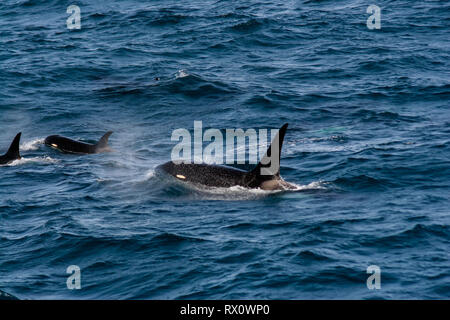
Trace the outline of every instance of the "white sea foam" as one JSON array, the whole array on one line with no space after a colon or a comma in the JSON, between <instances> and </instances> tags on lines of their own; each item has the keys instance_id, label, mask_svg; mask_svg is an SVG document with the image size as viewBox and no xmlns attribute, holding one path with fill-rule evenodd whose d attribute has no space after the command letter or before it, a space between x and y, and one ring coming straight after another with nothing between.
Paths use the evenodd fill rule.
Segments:
<instances>
[{"instance_id":1,"label":"white sea foam","mask_svg":"<svg viewBox=\"0 0 450 320\"><path fill-rule=\"evenodd\" d=\"M177 71L177 72L175 76L178 80L178 78L183 78L189 76L189 74L184 70L181 70Z\"/></svg>"},{"instance_id":2,"label":"white sea foam","mask_svg":"<svg viewBox=\"0 0 450 320\"><path fill-rule=\"evenodd\" d=\"M31 151L38 150L40 146L40 145L44 144L45 139L43 138L39 138L41 139L35 139L31 141L25 142L20 145L20 150L23 151Z\"/></svg>"},{"instance_id":3,"label":"white sea foam","mask_svg":"<svg viewBox=\"0 0 450 320\"><path fill-rule=\"evenodd\" d=\"M316 181L312 182L307 185L298 185L294 183L289 183L291 184L297 188L290 190L293 191L301 191L305 190L326 189L325 182L321 181Z\"/></svg>"},{"instance_id":4,"label":"white sea foam","mask_svg":"<svg viewBox=\"0 0 450 320\"><path fill-rule=\"evenodd\" d=\"M224 187L210 187L197 184L192 184L180 181L176 181L189 189L204 195L200 197L212 200L253 200L280 193L289 193L308 190L326 189L324 181L311 182L307 185L303 185L291 184L295 186L295 189L277 190L264 190L259 188L251 189L240 186L234 186L226 188Z\"/></svg>"},{"instance_id":5,"label":"white sea foam","mask_svg":"<svg viewBox=\"0 0 450 320\"><path fill-rule=\"evenodd\" d=\"M17 166L26 164L31 163L57 163L60 161L47 156L45 157L39 157L23 158L23 156L20 160L16 160L6 165L9 166Z\"/></svg>"}]
</instances>

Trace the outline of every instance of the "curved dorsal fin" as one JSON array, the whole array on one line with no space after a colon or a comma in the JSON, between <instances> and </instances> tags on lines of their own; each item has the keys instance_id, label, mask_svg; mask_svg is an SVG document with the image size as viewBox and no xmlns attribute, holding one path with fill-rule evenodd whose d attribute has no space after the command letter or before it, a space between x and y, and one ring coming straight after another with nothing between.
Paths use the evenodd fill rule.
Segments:
<instances>
[{"instance_id":1,"label":"curved dorsal fin","mask_svg":"<svg viewBox=\"0 0 450 320\"><path fill-rule=\"evenodd\" d=\"M255 168L250 173L257 176L267 176L268 178L274 176L279 176L280 170L280 163L281 151L285 134L289 123L285 123L280 129L267 150L264 156Z\"/></svg>"},{"instance_id":2,"label":"curved dorsal fin","mask_svg":"<svg viewBox=\"0 0 450 320\"><path fill-rule=\"evenodd\" d=\"M17 134L11 144L9 149L5 155L6 156L11 159L19 159L21 158L19 150L20 139L21 137L21 132Z\"/></svg>"},{"instance_id":3,"label":"curved dorsal fin","mask_svg":"<svg viewBox=\"0 0 450 320\"><path fill-rule=\"evenodd\" d=\"M107 133L102 136L102 137L96 145L96 149L98 150L105 149L109 149L108 142L109 138L113 132L112 131L108 131Z\"/></svg>"}]
</instances>

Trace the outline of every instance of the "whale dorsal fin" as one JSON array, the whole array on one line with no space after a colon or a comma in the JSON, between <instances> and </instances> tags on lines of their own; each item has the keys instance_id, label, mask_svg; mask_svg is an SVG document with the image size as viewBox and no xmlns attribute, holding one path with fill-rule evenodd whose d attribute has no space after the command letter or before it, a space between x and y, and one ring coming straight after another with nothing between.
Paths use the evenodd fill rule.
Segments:
<instances>
[{"instance_id":1,"label":"whale dorsal fin","mask_svg":"<svg viewBox=\"0 0 450 320\"><path fill-rule=\"evenodd\" d=\"M280 163L281 151L285 134L289 123L285 123L279 130L277 134L271 143L264 156L254 169L250 173L257 176L266 176L268 180L269 178L274 176L279 177L280 171Z\"/></svg>"},{"instance_id":2,"label":"whale dorsal fin","mask_svg":"<svg viewBox=\"0 0 450 320\"><path fill-rule=\"evenodd\" d=\"M96 145L96 149L99 150L105 150L103 149L109 150L108 142L109 138L113 132L112 131L108 131L107 133L103 135L103 136Z\"/></svg>"},{"instance_id":3,"label":"whale dorsal fin","mask_svg":"<svg viewBox=\"0 0 450 320\"><path fill-rule=\"evenodd\" d=\"M17 134L11 144L9 149L5 155L6 156L11 159L21 159L20 153L19 151L19 147L21 135L21 132Z\"/></svg>"}]
</instances>

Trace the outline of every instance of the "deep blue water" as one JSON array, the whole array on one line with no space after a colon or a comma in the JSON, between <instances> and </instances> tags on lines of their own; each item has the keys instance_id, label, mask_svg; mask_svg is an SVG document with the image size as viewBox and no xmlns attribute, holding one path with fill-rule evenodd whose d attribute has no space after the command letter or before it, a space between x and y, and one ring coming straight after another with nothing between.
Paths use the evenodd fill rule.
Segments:
<instances>
[{"instance_id":1,"label":"deep blue water","mask_svg":"<svg viewBox=\"0 0 450 320\"><path fill-rule=\"evenodd\" d=\"M446 1L256 1L205 0L177 1L97 1L5 0L0 2L0 152L5 152L16 132L23 131L21 150L24 159L0 168L0 289L23 299L415 299L450 299L450 112L450 3ZM153 174L156 166L170 159L172 131L178 128L193 130L194 120L202 120L205 128L279 128L284 122L290 122L282 155L282 177L300 186L301 191L276 193L236 190L200 190L176 185ZM43 138L53 133L93 142L108 130L115 131L110 140L114 153L83 156L65 155L43 145ZM81 269L81 290L66 289L66 267L77 264ZM81 30L66 29L67 9L72 3L81 7ZM381 30L368 30L366 8L373 3L381 8ZM369 290L366 286L368 265L381 267L381 290Z\"/></svg>"}]
</instances>

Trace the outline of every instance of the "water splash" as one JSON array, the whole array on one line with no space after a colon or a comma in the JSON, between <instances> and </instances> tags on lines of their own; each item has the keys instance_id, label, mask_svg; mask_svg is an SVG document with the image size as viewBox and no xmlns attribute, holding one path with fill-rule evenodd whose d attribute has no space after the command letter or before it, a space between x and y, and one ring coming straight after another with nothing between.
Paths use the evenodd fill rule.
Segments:
<instances>
[{"instance_id":1,"label":"water splash","mask_svg":"<svg viewBox=\"0 0 450 320\"><path fill-rule=\"evenodd\" d=\"M34 151L39 149L42 144L43 146L45 139L43 138L38 138L40 139L36 139L26 142L22 143L20 146L20 150L23 151Z\"/></svg>"},{"instance_id":2,"label":"water splash","mask_svg":"<svg viewBox=\"0 0 450 320\"><path fill-rule=\"evenodd\" d=\"M21 159L13 161L5 166L18 166L32 163L49 164L59 163L59 160L51 158L52 157L46 156L44 157L38 157L26 158L22 157Z\"/></svg>"},{"instance_id":3,"label":"water splash","mask_svg":"<svg viewBox=\"0 0 450 320\"><path fill-rule=\"evenodd\" d=\"M182 70L177 71L177 73L175 75L176 79L181 78L183 78L189 76L189 75L186 71L181 69Z\"/></svg>"}]
</instances>

